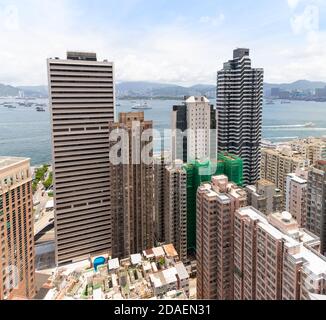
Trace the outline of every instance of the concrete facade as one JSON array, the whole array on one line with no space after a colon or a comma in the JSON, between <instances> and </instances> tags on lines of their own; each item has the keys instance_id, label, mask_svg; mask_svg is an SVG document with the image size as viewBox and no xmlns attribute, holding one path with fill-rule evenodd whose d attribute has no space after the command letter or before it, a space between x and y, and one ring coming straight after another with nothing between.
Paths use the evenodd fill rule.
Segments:
<instances>
[{"instance_id":1,"label":"concrete facade","mask_svg":"<svg viewBox=\"0 0 326 320\"><path fill-rule=\"evenodd\" d=\"M164 179L165 208L164 215L165 243L172 243L178 252L181 261L186 262L187 260L187 176L186 172L182 167L184 162L180 161L165 168Z\"/></svg>"},{"instance_id":2,"label":"concrete facade","mask_svg":"<svg viewBox=\"0 0 326 320\"><path fill-rule=\"evenodd\" d=\"M295 219L297 220L298 224L302 227L306 227L306 215L307 185L308 171L298 169L295 173L287 175L286 186L286 211L290 212Z\"/></svg>"},{"instance_id":3,"label":"concrete facade","mask_svg":"<svg viewBox=\"0 0 326 320\"><path fill-rule=\"evenodd\" d=\"M197 198L197 250L196 254L197 264L197 298L202 299L233 300L233 224L234 212L241 207L247 204L246 192L237 186L229 182L226 176L220 176L214 176L211 183L204 184L198 189Z\"/></svg>"},{"instance_id":4,"label":"concrete facade","mask_svg":"<svg viewBox=\"0 0 326 320\"><path fill-rule=\"evenodd\" d=\"M34 236L33 198L32 189L32 177L30 169L30 160L25 158L4 157L0 157L0 252L1 256L0 273L0 300L9 299L32 299L35 295L35 259Z\"/></svg>"},{"instance_id":5,"label":"concrete facade","mask_svg":"<svg viewBox=\"0 0 326 320\"><path fill-rule=\"evenodd\" d=\"M146 142L141 137L145 131L152 134L153 125L152 121L145 121L143 112L131 112L129 113L119 113L119 122L110 124L110 132L114 130L122 135L126 135L126 144L121 146L121 155L127 163L115 164L110 162L109 169L111 181L111 190L110 195L111 201L112 227L112 255L116 257L123 258L136 253L153 246L154 241L154 163L146 164L141 157L141 150L151 142ZM110 141L111 149L117 142ZM151 156L153 155L153 150L150 150Z\"/></svg>"},{"instance_id":6,"label":"concrete facade","mask_svg":"<svg viewBox=\"0 0 326 320\"><path fill-rule=\"evenodd\" d=\"M310 231L321 238L321 250L322 254L326 255L326 160L319 160L309 171L308 175L307 190L307 194L306 198L307 204L306 214L307 214L306 228Z\"/></svg>"},{"instance_id":7,"label":"concrete facade","mask_svg":"<svg viewBox=\"0 0 326 320\"><path fill-rule=\"evenodd\" d=\"M112 62L98 61L95 53L68 52L66 61L58 58L48 59L48 70L52 139L55 205L56 262L59 265L70 263L86 259L92 254L111 250L111 244L110 187L109 166L109 123L114 121L114 66Z\"/></svg>"},{"instance_id":8,"label":"concrete facade","mask_svg":"<svg viewBox=\"0 0 326 320\"><path fill-rule=\"evenodd\" d=\"M262 179L257 182L255 186L247 186L245 189L247 193L248 197L248 205L252 206L266 215L270 214L277 211L282 210L282 204L283 198L282 194L280 190L276 188L275 184L266 180Z\"/></svg>"}]
</instances>

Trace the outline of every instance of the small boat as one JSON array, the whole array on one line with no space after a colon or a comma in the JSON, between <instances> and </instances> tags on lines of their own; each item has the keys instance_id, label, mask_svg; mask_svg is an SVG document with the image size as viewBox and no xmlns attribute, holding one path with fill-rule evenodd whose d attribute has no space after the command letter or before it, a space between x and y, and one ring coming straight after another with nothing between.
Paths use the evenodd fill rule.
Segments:
<instances>
[{"instance_id":1,"label":"small boat","mask_svg":"<svg viewBox=\"0 0 326 320\"><path fill-rule=\"evenodd\" d=\"M261 141L261 146L264 148L271 148L276 149L276 145L272 142L268 140L264 139Z\"/></svg>"},{"instance_id":2,"label":"small boat","mask_svg":"<svg viewBox=\"0 0 326 320\"><path fill-rule=\"evenodd\" d=\"M9 109L14 109L17 107L11 104L5 103L4 102L3 106L8 108Z\"/></svg>"},{"instance_id":3,"label":"small boat","mask_svg":"<svg viewBox=\"0 0 326 320\"><path fill-rule=\"evenodd\" d=\"M268 100L267 102L266 100L266 105L273 105L276 103L272 100Z\"/></svg>"},{"instance_id":4,"label":"small boat","mask_svg":"<svg viewBox=\"0 0 326 320\"><path fill-rule=\"evenodd\" d=\"M36 110L38 112L45 112L45 109L42 107L37 107Z\"/></svg>"},{"instance_id":5,"label":"small boat","mask_svg":"<svg viewBox=\"0 0 326 320\"><path fill-rule=\"evenodd\" d=\"M153 109L149 106L148 105L146 102L143 104L137 104L131 108L134 110L148 110Z\"/></svg>"},{"instance_id":6,"label":"small boat","mask_svg":"<svg viewBox=\"0 0 326 320\"><path fill-rule=\"evenodd\" d=\"M281 100L281 104L291 104L291 101L283 100L282 102Z\"/></svg>"},{"instance_id":7,"label":"small boat","mask_svg":"<svg viewBox=\"0 0 326 320\"><path fill-rule=\"evenodd\" d=\"M116 106L119 107L122 105L119 103L117 103Z\"/></svg>"}]
</instances>

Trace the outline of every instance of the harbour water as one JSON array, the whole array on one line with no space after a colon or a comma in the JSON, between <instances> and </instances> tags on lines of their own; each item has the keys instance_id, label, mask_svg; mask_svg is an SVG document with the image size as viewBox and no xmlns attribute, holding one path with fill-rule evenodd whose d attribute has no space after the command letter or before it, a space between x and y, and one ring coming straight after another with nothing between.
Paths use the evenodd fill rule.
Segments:
<instances>
[{"instance_id":1,"label":"harbour water","mask_svg":"<svg viewBox=\"0 0 326 320\"><path fill-rule=\"evenodd\" d=\"M17 108L9 109L0 105L0 156L17 156L28 157L32 159L32 164L37 165L51 162L50 129L50 116L48 107L45 107L45 112L37 112L35 107L26 107L17 105ZM281 104L281 101L277 101L272 105L264 105L263 120L263 138L275 142L281 142L292 139L313 136L319 137L326 136L326 103L316 102L292 101L291 104ZM165 100L152 100L147 102L152 109L144 111L146 119L154 121L154 127L161 131L170 128L172 105L181 103L181 101ZM115 113L132 111L132 107L136 103L128 100L119 101ZM0 99L0 103L5 102L14 102L9 99ZM32 103L48 103L44 100L36 100ZM169 139L166 139L165 146L169 148ZM309 123L314 125L309 127Z\"/></svg>"}]
</instances>

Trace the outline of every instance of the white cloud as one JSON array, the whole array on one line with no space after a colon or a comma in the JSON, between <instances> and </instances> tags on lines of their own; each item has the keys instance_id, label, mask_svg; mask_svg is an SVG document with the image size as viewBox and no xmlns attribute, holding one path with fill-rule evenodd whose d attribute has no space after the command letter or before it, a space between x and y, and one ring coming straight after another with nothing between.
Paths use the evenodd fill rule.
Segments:
<instances>
[{"instance_id":1,"label":"white cloud","mask_svg":"<svg viewBox=\"0 0 326 320\"><path fill-rule=\"evenodd\" d=\"M3 47L0 51L0 83L19 84L47 84L46 63L46 58L55 56L64 57L66 50L84 50L97 52L100 59L108 58L116 63L117 80L141 80L171 82L186 84L192 84L200 82L208 83L215 83L217 67L221 67L222 59L218 62L216 56L224 51L224 57L231 56L232 46L227 51L227 41L219 40L214 33L212 38L209 33L199 32L189 26L187 21L178 19L174 22L164 25L153 26L151 30L133 29L127 31L112 27L101 30L94 30L85 21L75 26L76 18L68 0L59 0L48 5L42 0L30 0L30 13L22 15L22 7L17 6L20 27L16 30L9 30L0 25L0 43ZM211 46L212 42L220 43L218 52ZM138 0L132 0L131 4L135 4ZM220 21L223 16L219 16Z\"/></svg>"},{"instance_id":2,"label":"white cloud","mask_svg":"<svg viewBox=\"0 0 326 320\"><path fill-rule=\"evenodd\" d=\"M215 81L217 68L222 66L222 60L218 61L217 54L223 52L226 56L231 54L227 47L227 42L222 40L216 42L225 43L225 45L219 45L219 51L217 52L212 45L216 40L209 37L206 38L203 33L189 32L183 28L177 25L170 25L153 28L150 33L138 39L138 43L127 49L118 48L114 54L117 67L117 77L122 80L149 80L161 82L169 82L189 85L202 82L207 83L214 83Z\"/></svg>"},{"instance_id":3,"label":"white cloud","mask_svg":"<svg viewBox=\"0 0 326 320\"><path fill-rule=\"evenodd\" d=\"M207 24L211 26L219 26L225 19L225 15L222 13L221 13L216 16L204 16L200 17L199 22L203 24Z\"/></svg>"},{"instance_id":4,"label":"white cloud","mask_svg":"<svg viewBox=\"0 0 326 320\"><path fill-rule=\"evenodd\" d=\"M318 31L319 27L319 10L318 6L314 5L308 5L305 9L302 14L296 14L291 20L291 26L294 33L295 34L299 34L309 32Z\"/></svg>"},{"instance_id":5,"label":"white cloud","mask_svg":"<svg viewBox=\"0 0 326 320\"><path fill-rule=\"evenodd\" d=\"M19 16L17 7L13 5L8 5L3 8L3 9L0 16L1 18L2 24L5 29L9 31L15 31L19 30L20 27L19 22Z\"/></svg>"},{"instance_id":6,"label":"white cloud","mask_svg":"<svg viewBox=\"0 0 326 320\"><path fill-rule=\"evenodd\" d=\"M296 14L303 17L294 20L294 30L298 35L274 41L267 36L261 37L249 37L251 30L247 31L239 29L213 28L225 19L223 14L198 18L199 24L186 17L180 17L161 25L157 24L146 30L141 27L128 28L119 28L110 22L101 29L97 29L85 20L80 21L79 13L71 6L72 0L60 0L48 2L43 0L29 0L29 6L20 5L7 11L16 17L14 24L4 25L4 9L0 2L0 83L19 84L47 84L46 58L55 56L64 57L66 50L84 50L97 52L100 59L106 58L115 62L118 81L141 80L177 83L187 85L216 82L216 71L221 68L223 63L232 57L232 50L236 47L250 47L254 67L264 67L266 81L285 82L305 78L316 80L326 80L326 34L318 30L308 14ZM136 5L138 0L130 0L130 5Z\"/></svg>"},{"instance_id":7,"label":"white cloud","mask_svg":"<svg viewBox=\"0 0 326 320\"><path fill-rule=\"evenodd\" d=\"M295 9L298 5L300 1L301 0L287 0L288 4L291 9Z\"/></svg>"}]
</instances>

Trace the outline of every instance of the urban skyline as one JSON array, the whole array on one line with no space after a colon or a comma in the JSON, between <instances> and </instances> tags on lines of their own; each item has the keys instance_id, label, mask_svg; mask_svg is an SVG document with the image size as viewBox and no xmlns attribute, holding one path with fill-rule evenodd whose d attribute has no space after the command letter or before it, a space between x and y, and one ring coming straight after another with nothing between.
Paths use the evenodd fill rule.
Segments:
<instances>
[{"instance_id":1,"label":"urban skyline","mask_svg":"<svg viewBox=\"0 0 326 320\"><path fill-rule=\"evenodd\" d=\"M161 156L153 153L154 138L156 133L152 121L145 118L145 110L154 106L134 105L132 112L117 112L114 90L114 62L98 61L96 53L68 51L66 59L54 58L48 60L53 161L50 172L44 167L43 176L47 175L51 182L35 180L39 171L31 179L29 167L27 171L34 194L50 187L54 198L52 206L47 204L54 216L54 268L48 282L53 281L42 298L69 299L70 295L97 299L112 299L111 291L121 290L121 298L125 299L134 293L125 287L128 283L136 285L134 276L124 277L131 265L142 265L143 272L148 273L146 258L152 261L150 274L144 276L143 299L150 295L174 297L173 288L186 298L227 300L242 299L312 299L311 293L326 295L326 285L317 281L313 290L296 282L282 288L283 270L270 273L271 284L263 281L263 269L258 270L258 259L266 259L266 253L260 253L261 244L252 241L250 256L240 243L244 240L236 230L240 226L236 215L245 211L255 222L251 231L254 240L265 229L275 238L275 253L269 257L278 259L271 266L286 264L279 252L295 256L302 255L295 267L295 277L307 276L300 260L315 261L326 268L325 236L326 144L326 139L312 138L292 141L284 145L262 145L261 130L263 69L252 69L248 48L234 49L234 55L217 74L217 108L204 96L185 97L182 105L170 107L172 130L170 151L161 150ZM28 291L24 294L6 280L4 298L34 297L40 294L33 284L37 269L28 269L30 278L19 277ZM75 264L83 266L68 277L74 278L74 290L67 295L72 288L62 291L61 270ZM91 294L86 290L81 294L83 274L90 268L95 268ZM2 212L7 212L7 221L16 219L11 213L6 194L1 195ZM8 267L18 271L24 259L22 255L18 260L8 260ZM120 284L106 285L106 277L113 280L116 276L124 278ZM241 139L246 137L239 129L245 130L254 147L248 148ZM3 177L2 184L13 184L14 179L20 179L18 174L12 178ZM249 262L256 269L242 278ZM19 273L8 274L15 282ZM254 150L254 160L245 157ZM31 216L28 212L19 210L19 214ZM42 259L42 254L36 253L35 260ZM321 271L312 270L318 279ZM283 247L283 238L291 249ZM9 229L12 224L1 220ZM304 182L305 186L298 188L297 183ZM173 246L166 252L162 246ZM231 128L225 127L234 123L239 125ZM33 242L29 242L31 250L35 250ZM241 259L250 259L242 266ZM32 225L24 217L27 227ZM11 243L11 235L7 234L7 240ZM18 157L17 161L30 161ZM37 243L38 253L42 246ZM253 160L256 165L247 165Z\"/></svg>"},{"instance_id":2,"label":"urban skyline","mask_svg":"<svg viewBox=\"0 0 326 320\"><path fill-rule=\"evenodd\" d=\"M190 6L183 0L172 6L163 0L154 3L144 0L99 1L94 6L85 0L60 0L54 4L33 0L24 13L18 0L0 0L0 37L36 36L19 60L14 44L7 44L11 55L0 60L4 81L20 81L20 73L25 73L27 85L47 75L48 96L41 94L43 87L26 95L23 87L0 96L0 133L13 128L22 130L23 138L6 154L0 154L0 300L105 300L109 302L124 301L156 300L163 305L165 300L208 302L206 312L210 313L210 301L265 300L326 300L326 135L322 136L324 130L323 115L302 101L322 105L326 99L326 86L297 89L281 86L263 88L266 78L280 81L298 76L323 76L322 56L325 25L321 18L326 12L326 2L318 0L278 0L273 4L250 0L234 5L222 0L220 4L207 0L201 5L192 0ZM156 96L152 87L143 91L131 90L123 97L117 93L119 80L135 80L139 80L188 85L205 82L215 86L200 85L189 90L162 87ZM48 131L41 136L51 151L52 160L33 167L33 160L41 151L36 140L39 115L48 117ZM287 130L280 140L264 139L266 130L282 131ZM13 125L12 119L27 118L31 113L34 121L26 120L36 131L25 131L24 122ZM24 152L24 138L30 139L36 147L34 154ZM266 124L264 120L266 108L280 117ZM299 106L309 109L312 118L299 118ZM31 16L35 18L28 29L25 21ZM290 136L300 127L303 135ZM19 43L20 49L28 41L27 37ZM41 20L44 29L34 30ZM34 16L38 11L44 13L38 20ZM0 146L10 142L0 137ZM172 91L179 98L173 100L169 95ZM16 58L19 69L11 63Z\"/></svg>"}]
</instances>

